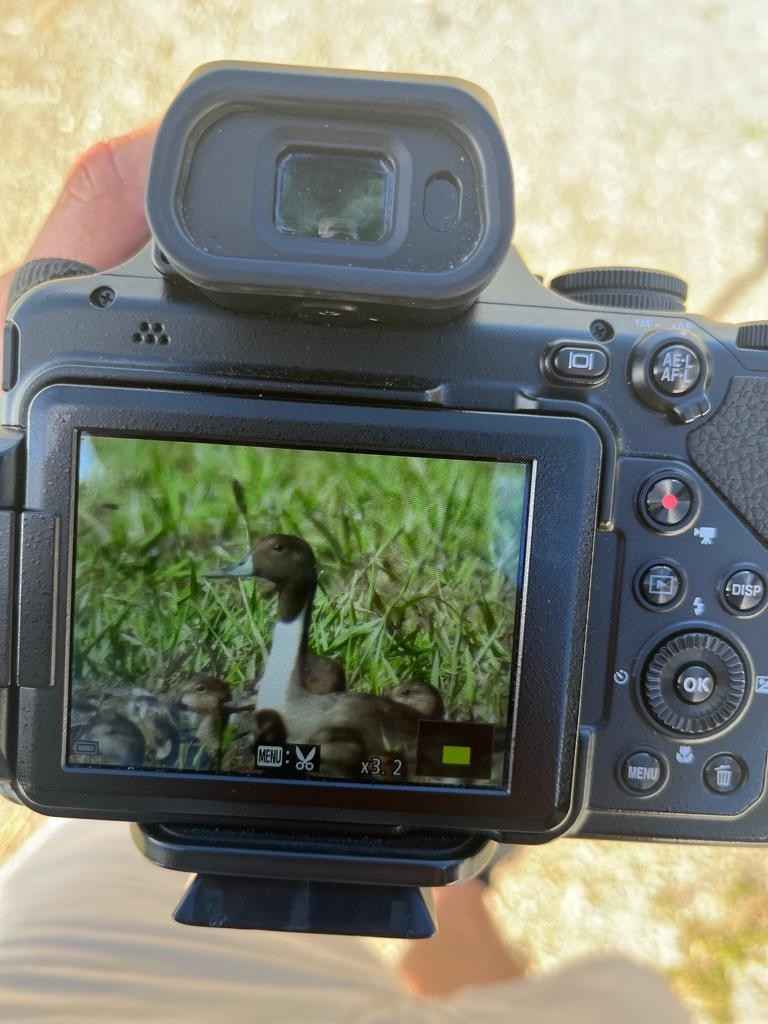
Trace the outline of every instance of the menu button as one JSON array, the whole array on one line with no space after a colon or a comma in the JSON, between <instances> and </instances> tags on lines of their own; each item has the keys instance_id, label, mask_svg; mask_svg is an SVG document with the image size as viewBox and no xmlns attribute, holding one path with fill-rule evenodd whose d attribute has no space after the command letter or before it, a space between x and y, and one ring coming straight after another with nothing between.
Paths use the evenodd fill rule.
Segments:
<instances>
[{"instance_id":1,"label":"menu button","mask_svg":"<svg viewBox=\"0 0 768 1024\"><path fill-rule=\"evenodd\" d=\"M660 757L651 751L641 750L626 756L620 766L620 778L627 789L639 795L649 795L659 789L664 780L665 772L663 763Z\"/></svg>"}]
</instances>

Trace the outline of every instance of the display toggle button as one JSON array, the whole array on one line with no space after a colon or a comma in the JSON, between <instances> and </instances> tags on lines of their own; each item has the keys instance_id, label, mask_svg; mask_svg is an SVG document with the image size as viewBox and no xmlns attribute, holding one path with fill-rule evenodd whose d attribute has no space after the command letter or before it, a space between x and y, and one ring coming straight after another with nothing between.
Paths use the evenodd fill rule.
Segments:
<instances>
[{"instance_id":1,"label":"display toggle button","mask_svg":"<svg viewBox=\"0 0 768 1024\"><path fill-rule=\"evenodd\" d=\"M609 367L609 360L607 352L601 347L597 346L577 345L561 345L554 353L551 359L551 365L554 375L567 382L588 384L597 382L607 374Z\"/></svg>"},{"instance_id":2,"label":"display toggle button","mask_svg":"<svg viewBox=\"0 0 768 1024\"><path fill-rule=\"evenodd\" d=\"M729 611L736 614L746 614L755 610L763 604L766 594L766 580L757 572L747 568L736 570L730 574L723 587L722 596Z\"/></svg>"}]
</instances>

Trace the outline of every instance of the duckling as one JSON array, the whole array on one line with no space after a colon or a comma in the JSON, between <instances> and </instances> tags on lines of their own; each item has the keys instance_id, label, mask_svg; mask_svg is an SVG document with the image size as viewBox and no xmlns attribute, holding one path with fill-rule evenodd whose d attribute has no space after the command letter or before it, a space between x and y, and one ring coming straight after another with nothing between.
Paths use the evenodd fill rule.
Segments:
<instances>
[{"instance_id":1,"label":"duckling","mask_svg":"<svg viewBox=\"0 0 768 1024\"><path fill-rule=\"evenodd\" d=\"M228 685L218 677L197 675L184 682L179 689L179 702L183 708L193 713L196 723L195 738L206 758L213 756L217 766L221 759L221 744L223 731L227 723L229 715L228 703L231 699L231 691Z\"/></svg>"},{"instance_id":2,"label":"duckling","mask_svg":"<svg viewBox=\"0 0 768 1024\"><path fill-rule=\"evenodd\" d=\"M308 652L304 665L304 670L302 680L303 686L311 693L320 694L346 691L346 674L340 663L330 656Z\"/></svg>"},{"instance_id":3,"label":"duckling","mask_svg":"<svg viewBox=\"0 0 768 1024\"><path fill-rule=\"evenodd\" d=\"M136 722L144 719L153 712L160 712L174 722L178 721L178 709L174 702L140 687L132 687L131 694L125 706L125 712L132 720Z\"/></svg>"},{"instance_id":4,"label":"duckling","mask_svg":"<svg viewBox=\"0 0 768 1024\"><path fill-rule=\"evenodd\" d=\"M358 730L350 727L331 727L325 726L311 735L305 742L320 746L320 773L325 776L349 779L359 776L363 762L367 760L367 748Z\"/></svg>"},{"instance_id":5,"label":"duckling","mask_svg":"<svg viewBox=\"0 0 768 1024\"><path fill-rule=\"evenodd\" d=\"M70 705L70 717L71 735L76 739L80 738L80 730L91 723L95 715L99 710L99 704L87 698L79 696L74 696Z\"/></svg>"},{"instance_id":6,"label":"duckling","mask_svg":"<svg viewBox=\"0 0 768 1024\"><path fill-rule=\"evenodd\" d=\"M145 754L145 739L139 728L124 715L111 708L104 708L94 714L89 722L79 728L77 739L98 743L98 754L86 757L87 763L93 763L94 756L100 764L111 766L128 767L139 767L143 765Z\"/></svg>"},{"instance_id":7,"label":"duckling","mask_svg":"<svg viewBox=\"0 0 768 1024\"><path fill-rule=\"evenodd\" d=\"M154 763L164 766L172 766L177 762L180 746L180 728L178 707L171 701L140 687L134 687L131 692L131 696L123 708L124 712L143 732L147 741L146 755Z\"/></svg>"},{"instance_id":8,"label":"duckling","mask_svg":"<svg viewBox=\"0 0 768 1024\"><path fill-rule=\"evenodd\" d=\"M149 740L148 753L156 764L167 767L176 765L180 749L180 733L173 721L160 709L153 709L146 712L142 720L142 724Z\"/></svg>"},{"instance_id":9,"label":"duckling","mask_svg":"<svg viewBox=\"0 0 768 1024\"><path fill-rule=\"evenodd\" d=\"M441 695L437 688L431 684L421 680L414 680L401 683L393 688L387 695L389 699L409 706L419 713L421 718L433 720L444 719L446 715L445 706Z\"/></svg>"},{"instance_id":10,"label":"duckling","mask_svg":"<svg viewBox=\"0 0 768 1024\"><path fill-rule=\"evenodd\" d=\"M228 569L206 573L206 578L244 578L256 576L274 585L278 591L279 622L290 622L303 613L301 627L304 632L301 664L302 684L310 693L321 694L346 691L346 676L343 666L334 658L312 652L308 645L308 631L317 580L316 562L312 547L300 538L292 535L274 534L261 539L254 544L250 553L242 562ZM250 692L242 695L245 702L244 707L250 706ZM289 648L292 644L288 630L283 630ZM269 661L262 675L262 681L270 672ZM254 693L260 681L255 679L250 689ZM272 671L278 666L273 660ZM278 654L273 641L273 653Z\"/></svg>"},{"instance_id":11,"label":"duckling","mask_svg":"<svg viewBox=\"0 0 768 1024\"><path fill-rule=\"evenodd\" d=\"M408 705L382 696L351 692L309 693L304 684L310 620L317 577L314 553L308 543L296 535L272 534L257 541L246 559L227 574L240 577L255 576L274 583L278 592L278 616L267 662L256 693L228 707L276 710L282 717L290 740L307 743L312 735L325 728L348 728L356 731L366 747L376 749L399 749L404 746L409 752L414 753L421 714Z\"/></svg>"},{"instance_id":12,"label":"duckling","mask_svg":"<svg viewBox=\"0 0 768 1024\"><path fill-rule=\"evenodd\" d=\"M351 728L324 727L311 735L303 742L321 747L320 774L327 777L353 778L359 775L362 763L366 758L366 748L358 732ZM284 745L288 739L284 721L279 713L269 708L243 715L253 754L259 745Z\"/></svg>"},{"instance_id":13,"label":"duckling","mask_svg":"<svg viewBox=\"0 0 768 1024\"><path fill-rule=\"evenodd\" d=\"M284 723L278 712L269 709L254 712L251 718L251 727L250 732L253 740L254 748L260 744L273 745L281 745L288 741Z\"/></svg>"}]
</instances>

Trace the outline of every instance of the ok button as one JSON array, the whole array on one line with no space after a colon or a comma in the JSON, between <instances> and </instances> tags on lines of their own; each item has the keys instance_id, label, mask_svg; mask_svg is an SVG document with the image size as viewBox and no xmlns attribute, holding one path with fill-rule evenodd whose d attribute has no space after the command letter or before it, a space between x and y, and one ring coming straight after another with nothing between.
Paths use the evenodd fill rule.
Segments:
<instances>
[{"instance_id":1,"label":"ok button","mask_svg":"<svg viewBox=\"0 0 768 1024\"><path fill-rule=\"evenodd\" d=\"M687 666L678 673L675 679L675 688L679 697L688 704L698 704L710 698L714 690L716 681L710 669L702 664L693 664Z\"/></svg>"}]
</instances>

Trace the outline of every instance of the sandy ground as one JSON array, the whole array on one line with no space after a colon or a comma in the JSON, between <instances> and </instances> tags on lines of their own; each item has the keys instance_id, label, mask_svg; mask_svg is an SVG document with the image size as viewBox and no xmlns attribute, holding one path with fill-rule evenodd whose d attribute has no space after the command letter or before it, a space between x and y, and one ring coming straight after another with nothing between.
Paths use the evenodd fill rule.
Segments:
<instances>
[{"instance_id":1,"label":"sandy ground","mask_svg":"<svg viewBox=\"0 0 768 1024\"><path fill-rule=\"evenodd\" d=\"M193 67L208 60L230 58L455 75L475 81L494 95L506 132L517 177L517 246L532 269L548 277L576 266L614 263L656 266L678 272L690 282L689 309L734 321L768 316L766 253L768 249L768 19L759 0L731 4L700 0L671 4L656 0L557 2L345 0L284 0L280 3L197 0L71 2L0 0L0 269L21 260L73 157L93 141L123 132L160 113ZM581 955L612 949L661 967L699 1021L750 1024L768 1020L768 865L762 851L563 841L531 852L512 870L501 869L495 907L507 936L528 950L534 969L546 969ZM2 808L0 824L11 843L32 826L31 815Z\"/></svg>"}]
</instances>

